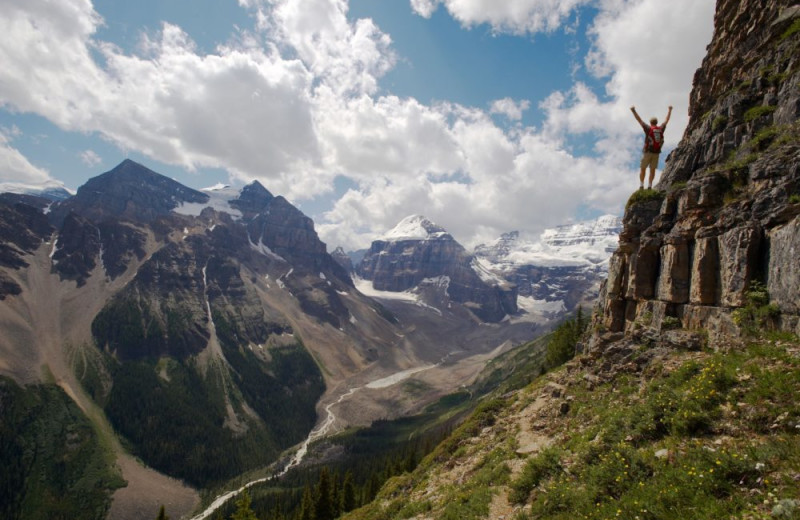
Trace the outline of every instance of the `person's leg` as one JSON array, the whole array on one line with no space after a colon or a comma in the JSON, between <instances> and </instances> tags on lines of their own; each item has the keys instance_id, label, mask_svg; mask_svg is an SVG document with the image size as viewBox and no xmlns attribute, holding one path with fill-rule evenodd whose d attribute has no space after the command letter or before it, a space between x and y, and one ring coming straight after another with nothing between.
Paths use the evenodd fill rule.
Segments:
<instances>
[{"instance_id":1,"label":"person's leg","mask_svg":"<svg viewBox=\"0 0 800 520\"><path fill-rule=\"evenodd\" d=\"M640 189L642 189L644 184L645 175L647 167L647 154L643 154L642 158L640 162Z\"/></svg>"},{"instance_id":2,"label":"person's leg","mask_svg":"<svg viewBox=\"0 0 800 520\"><path fill-rule=\"evenodd\" d=\"M648 189L652 189L653 181L654 181L657 162L655 161L651 163L650 168L650 172L648 185Z\"/></svg>"}]
</instances>

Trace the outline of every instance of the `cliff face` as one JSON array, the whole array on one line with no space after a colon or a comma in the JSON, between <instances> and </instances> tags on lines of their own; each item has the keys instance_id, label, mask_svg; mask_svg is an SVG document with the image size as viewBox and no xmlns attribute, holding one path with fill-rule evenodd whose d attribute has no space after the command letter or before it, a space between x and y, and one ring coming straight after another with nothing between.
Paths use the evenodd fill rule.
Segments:
<instances>
[{"instance_id":1,"label":"cliff face","mask_svg":"<svg viewBox=\"0 0 800 520\"><path fill-rule=\"evenodd\" d=\"M647 326L658 331L679 319L682 328L707 330L713 347L739 334L731 311L747 304L747 295L757 281L765 284L775 311L771 313L777 326L800 333L800 153L800 7L789 0L719 0L715 20L715 32L706 58L695 76L690 105L690 122L679 146L669 156L657 190L632 195L624 216L619 248L611 258L608 280L602 289L595 317L596 329L614 334L595 334L593 348Z\"/></svg>"}]
</instances>

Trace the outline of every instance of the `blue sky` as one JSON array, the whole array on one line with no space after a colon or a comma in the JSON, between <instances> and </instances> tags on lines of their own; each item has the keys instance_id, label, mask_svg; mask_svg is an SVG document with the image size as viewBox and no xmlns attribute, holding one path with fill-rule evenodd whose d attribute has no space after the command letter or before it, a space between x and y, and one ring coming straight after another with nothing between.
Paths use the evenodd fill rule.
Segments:
<instances>
[{"instance_id":1,"label":"blue sky","mask_svg":"<svg viewBox=\"0 0 800 520\"><path fill-rule=\"evenodd\" d=\"M515 229L533 236L550 226L606 213L617 213L637 182L636 165L641 136L627 107L635 103L644 117L663 117L669 104L676 106L667 136L667 146L675 146L684 128L692 75L699 65L712 32L713 0L562 0L189 0L122 2L111 0L6 0L0 22L0 183L62 183L73 189L129 157L197 189L221 182L240 184L257 179L274 193L286 196L311 217L330 249L340 244L350 249L365 246L410 213L426 214L469 246Z\"/></svg>"}]
</instances>

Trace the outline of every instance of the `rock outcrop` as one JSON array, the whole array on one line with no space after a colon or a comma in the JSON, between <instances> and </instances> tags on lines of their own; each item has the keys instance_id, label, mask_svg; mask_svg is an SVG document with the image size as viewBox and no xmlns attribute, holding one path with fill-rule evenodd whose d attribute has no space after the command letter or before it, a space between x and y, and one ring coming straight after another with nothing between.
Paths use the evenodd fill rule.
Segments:
<instances>
[{"instance_id":1,"label":"rock outcrop","mask_svg":"<svg viewBox=\"0 0 800 520\"><path fill-rule=\"evenodd\" d=\"M800 260L800 120L800 7L789 1L719 0L715 22L715 33L706 58L695 76L690 105L690 122L679 145L669 156L657 190L636 193L631 197L624 217L619 249L613 256L595 316L597 330L628 334L644 326L659 329L678 320L683 328L706 329L713 347L738 334L731 311L748 304L748 293L756 282L764 283L779 314L779 326L800 333ZM616 335L597 334L594 341L595 348Z\"/></svg>"}]
</instances>

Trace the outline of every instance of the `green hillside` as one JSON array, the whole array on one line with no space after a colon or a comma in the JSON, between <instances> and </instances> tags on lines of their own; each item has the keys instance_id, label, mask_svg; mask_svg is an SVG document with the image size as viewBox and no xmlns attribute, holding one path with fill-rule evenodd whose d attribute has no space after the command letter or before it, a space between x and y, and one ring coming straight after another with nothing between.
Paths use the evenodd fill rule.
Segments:
<instances>
[{"instance_id":1,"label":"green hillside","mask_svg":"<svg viewBox=\"0 0 800 520\"><path fill-rule=\"evenodd\" d=\"M641 519L800 518L800 403L800 342L795 335L773 333L751 339L744 348L728 352L688 351L632 343L628 350L578 358L532 382L522 390L490 400L423 461L414 471L391 480L372 503L342 518L350 520L419 518L465 520L474 518L555 519Z\"/></svg>"}]
</instances>

